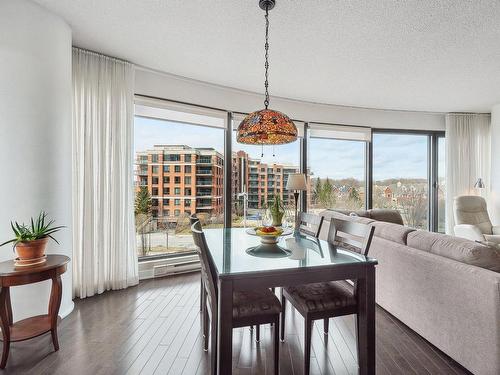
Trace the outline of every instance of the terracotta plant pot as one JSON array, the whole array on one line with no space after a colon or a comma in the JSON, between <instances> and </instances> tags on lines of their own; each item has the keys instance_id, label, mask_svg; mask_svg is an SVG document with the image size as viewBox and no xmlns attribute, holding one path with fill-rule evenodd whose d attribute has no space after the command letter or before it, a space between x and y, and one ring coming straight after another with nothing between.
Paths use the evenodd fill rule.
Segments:
<instances>
[{"instance_id":1,"label":"terracotta plant pot","mask_svg":"<svg viewBox=\"0 0 500 375\"><path fill-rule=\"evenodd\" d=\"M48 236L40 239L31 241L17 243L15 247L18 256L20 260L29 260L41 258L45 255L45 251L48 240Z\"/></svg>"}]
</instances>

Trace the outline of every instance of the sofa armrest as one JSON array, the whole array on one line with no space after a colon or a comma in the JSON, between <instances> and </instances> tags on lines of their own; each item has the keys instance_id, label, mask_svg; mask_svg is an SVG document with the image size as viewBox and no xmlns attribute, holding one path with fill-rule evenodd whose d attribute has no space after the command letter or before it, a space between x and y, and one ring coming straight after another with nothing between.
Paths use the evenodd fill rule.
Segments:
<instances>
[{"instance_id":1,"label":"sofa armrest","mask_svg":"<svg viewBox=\"0 0 500 375\"><path fill-rule=\"evenodd\" d=\"M500 235L484 235L485 238L488 244L489 243L491 245L496 246L500 245Z\"/></svg>"},{"instance_id":2,"label":"sofa armrest","mask_svg":"<svg viewBox=\"0 0 500 375\"><path fill-rule=\"evenodd\" d=\"M458 224L460 225L455 225L454 230L455 235L458 237L465 238L474 241L484 241L485 239L484 235L481 232L478 227L473 225L467 224Z\"/></svg>"},{"instance_id":3,"label":"sofa armrest","mask_svg":"<svg viewBox=\"0 0 500 375\"><path fill-rule=\"evenodd\" d=\"M492 234L495 235L500 235L500 226L492 226Z\"/></svg>"}]
</instances>

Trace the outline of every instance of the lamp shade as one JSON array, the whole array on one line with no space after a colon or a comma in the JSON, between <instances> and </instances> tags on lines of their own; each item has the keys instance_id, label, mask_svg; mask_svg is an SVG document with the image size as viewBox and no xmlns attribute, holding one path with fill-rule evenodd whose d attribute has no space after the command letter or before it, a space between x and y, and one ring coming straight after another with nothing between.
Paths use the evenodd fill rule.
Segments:
<instances>
[{"instance_id":1,"label":"lamp shade","mask_svg":"<svg viewBox=\"0 0 500 375\"><path fill-rule=\"evenodd\" d=\"M286 187L287 190L307 190L307 187L306 178L305 174L299 173L288 174L288 179Z\"/></svg>"},{"instance_id":2,"label":"lamp shade","mask_svg":"<svg viewBox=\"0 0 500 375\"><path fill-rule=\"evenodd\" d=\"M245 144L279 145L294 142L297 138L297 128L291 119L286 115L278 111L267 109L264 109L251 113L245 117L239 125L237 133L237 142Z\"/></svg>"}]
</instances>

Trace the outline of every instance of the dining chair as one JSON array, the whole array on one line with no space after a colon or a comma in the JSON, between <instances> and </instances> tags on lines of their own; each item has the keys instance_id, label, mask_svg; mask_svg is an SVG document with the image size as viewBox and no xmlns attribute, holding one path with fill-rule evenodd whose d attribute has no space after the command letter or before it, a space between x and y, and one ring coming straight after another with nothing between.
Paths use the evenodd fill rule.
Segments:
<instances>
[{"instance_id":1,"label":"dining chair","mask_svg":"<svg viewBox=\"0 0 500 375\"><path fill-rule=\"evenodd\" d=\"M233 311L232 328L236 328L270 323L274 323L274 374L278 375L279 371L279 334L278 329L281 310L281 305L277 297L268 289L234 292L233 297ZM193 236L201 262L203 283L206 291L206 303L202 322L205 339L204 340L204 350L208 350L208 339L211 335L211 363L212 373L216 374L217 333L218 315L218 295L217 278L215 270L215 266L209 252L207 243L199 221L196 221L191 228Z\"/></svg>"},{"instance_id":2,"label":"dining chair","mask_svg":"<svg viewBox=\"0 0 500 375\"><path fill-rule=\"evenodd\" d=\"M308 375L310 370L310 357L312 328L314 320L324 319L324 335L328 334L329 318L346 315L356 314L356 333L357 335L359 322L357 296L357 283L355 279L352 286L347 280L342 280L301 285L290 287L285 287L281 289L282 314L281 319L281 341L284 341L285 321L286 301L288 300L292 305L305 319L304 345L304 374ZM340 220L332 218L330 222L329 235L329 240L332 244L367 256L374 233L374 227L364 224L346 220ZM359 346L358 348L358 359L359 357Z\"/></svg>"},{"instance_id":3,"label":"dining chair","mask_svg":"<svg viewBox=\"0 0 500 375\"><path fill-rule=\"evenodd\" d=\"M204 297L206 293L206 291L203 284L203 279L200 274L200 304L199 309L203 314L204 303L205 299ZM197 214L192 214L189 216L189 220L191 227L195 222L199 221L199 218L195 215Z\"/></svg>"},{"instance_id":4,"label":"dining chair","mask_svg":"<svg viewBox=\"0 0 500 375\"><path fill-rule=\"evenodd\" d=\"M324 219L324 217L319 215L314 214L305 212L300 212L298 219L298 226L299 232L316 237L318 237L321 230Z\"/></svg>"}]
</instances>

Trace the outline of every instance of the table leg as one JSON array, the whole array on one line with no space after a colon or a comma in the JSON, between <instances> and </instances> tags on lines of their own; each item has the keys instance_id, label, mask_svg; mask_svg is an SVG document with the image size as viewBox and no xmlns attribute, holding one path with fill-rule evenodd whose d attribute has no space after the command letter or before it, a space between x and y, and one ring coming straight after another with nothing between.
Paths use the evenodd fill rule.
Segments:
<instances>
[{"instance_id":1,"label":"table leg","mask_svg":"<svg viewBox=\"0 0 500 375\"><path fill-rule=\"evenodd\" d=\"M233 288L232 281L229 280L219 279L219 287L218 306L219 310L218 317L218 356L217 367L219 375L228 375L232 374L232 320L233 298Z\"/></svg>"},{"instance_id":2,"label":"table leg","mask_svg":"<svg viewBox=\"0 0 500 375\"><path fill-rule=\"evenodd\" d=\"M62 295L62 285L61 276L59 275L52 278L52 283L50 299L49 304L49 314L51 321L51 334L54 348L55 352L59 350L59 346L57 332L58 314L61 303Z\"/></svg>"},{"instance_id":3,"label":"table leg","mask_svg":"<svg viewBox=\"0 0 500 375\"><path fill-rule=\"evenodd\" d=\"M12 317L10 301L10 292L8 287L2 287L0 293L0 321L2 332L3 339L3 343L2 358L0 364L0 368L4 369L6 365L9 353L10 345L10 324Z\"/></svg>"},{"instance_id":4,"label":"table leg","mask_svg":"<svg viewBox=\"0 0 500 375\"><path fill-rule=\"evenodd\" d=\"M375 270L374 266L369 266L366 270L365 277L357 280L358 315L357 320L358 362L360 375L375 374Z\"/></svg>"}]
</instances>

